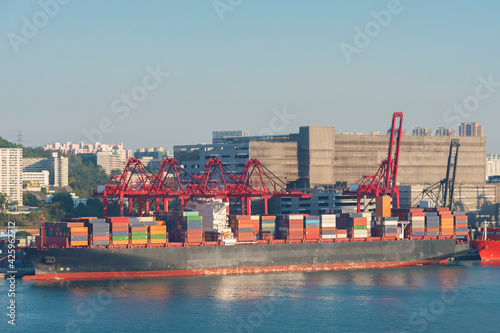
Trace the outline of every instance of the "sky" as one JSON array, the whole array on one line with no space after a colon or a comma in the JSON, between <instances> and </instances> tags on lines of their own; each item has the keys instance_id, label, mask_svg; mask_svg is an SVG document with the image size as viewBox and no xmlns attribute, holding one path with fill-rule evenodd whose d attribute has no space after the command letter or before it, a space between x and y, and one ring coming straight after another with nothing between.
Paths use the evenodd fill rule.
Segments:
<instances>
[{"instance_id":1,"label":"sky","mask_svg":"<svg viewBox=\"0 0 500 333\"><path fill-rule=\"evenodd\" d=\"M0 136L16 143L21 130L24 146L39 146L56 142L83 142L98 141L110 144L123 142L126 148L161 146L172 150L172 145L210 143L213 130L248 130L251 135L296 133L300 126L335 126L337 132L385 132L390 125L393 112L404 112L403 128L410 133L416 127L430 128L447 127L458 131L459 122L477 122L484 126L488 153L500 153L499 111L500 107L500 26L498 1L459 1L392 0L388 1L182 0L142 1L120 0L53 0L25 1L3 0L0 4Z\"/></svg>"}]
</instances>

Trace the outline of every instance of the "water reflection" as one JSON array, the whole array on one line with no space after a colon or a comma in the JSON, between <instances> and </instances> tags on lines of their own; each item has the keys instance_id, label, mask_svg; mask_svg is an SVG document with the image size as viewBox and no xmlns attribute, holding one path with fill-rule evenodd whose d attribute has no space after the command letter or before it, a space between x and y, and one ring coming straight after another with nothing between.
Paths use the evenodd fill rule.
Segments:
<instances>
[{"instance_id":1,"label":"water reflection","mask_svg":"<svg viewBox=\"0 0 500 333\"><path fill-rule=\"evenodd\" d=\"M175 298L211 298L224 301L255 300L286 295L290 297L308 297L307 293L295 294L295 290L313 291L319 287L359 286L364 287L382 286L387 287L403 287L409 290L415 290L427 288L432 284L441 288L449 288L450 283L457 286L467 280L467 270L462 269L458 266L427 266L419 267L337 271L306 273L257 274L249 275L215 276L200 277L126 280L121 279L97 281L37 281L31 283L33 287L49 290L66 290L78 298L103 292L107 292L117 298L133 296L135 300L163 301Z\"/></svg>"}]
</instances>

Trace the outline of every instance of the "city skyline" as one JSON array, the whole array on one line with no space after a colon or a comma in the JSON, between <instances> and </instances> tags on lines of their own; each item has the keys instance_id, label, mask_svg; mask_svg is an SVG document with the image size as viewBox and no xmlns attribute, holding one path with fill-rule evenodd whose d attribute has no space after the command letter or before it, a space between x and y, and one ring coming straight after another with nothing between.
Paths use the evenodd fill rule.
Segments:
<instances>
[{"instance_id":1,"label":"city skyline","mask_svg":"<svg viewBox=\"0 0 500 333\"><path fill-rule=\"evenodd\" d=\"M216 1L194 1L179 3L154 1L139 4L129 1L100 3L92 1L83 3L47 0L39 2L8 2L0 4L0 53L5 60L0 66L4 74L1 79L4 121L0 125L1 137L16 142L18 130L22 132L25 146L42 146L49 143L71 141L123 142L128 149L211 142L211 132L217 130L248 130L250 135L296 133L300 126L315 125L335 126L337 132L386 132L388 116L397 110L405 114L404 128L409 134L414 127L436 129L440 127L450 128L457 132L460 122L477 122L484 126L488 153L500 153L500 134L490 126L500 104L500 73L495 71L500 48L493 43L500 31L495 15L500 4L490 0L478 6L462 1L453 3L453 12L449 5L411 1L368 1L352 3L327 2L303 3L243 1L232 7L216 7Z\"/></svg>"}]
</instances>

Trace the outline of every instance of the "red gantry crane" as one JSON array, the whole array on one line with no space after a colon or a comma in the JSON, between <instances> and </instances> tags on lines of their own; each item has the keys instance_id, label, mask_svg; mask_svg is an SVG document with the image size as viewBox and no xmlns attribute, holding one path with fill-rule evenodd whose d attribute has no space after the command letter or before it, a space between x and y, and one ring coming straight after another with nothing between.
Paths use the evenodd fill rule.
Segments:
<instances>
[{"instance_id":1,"label":"red gantry crane","mask_svg":"<svg viewBox=\"0 0 500 333\"><path fill-rule=\"evenodd\" d=\"M245 164L244 172L240 175L236 174L227 168L219 158L213 158L207 161L204 174L200 176L192 176L180 166L174 158L164 159L157 174L152 173L139 159L131 158L127 163L121 176L111 176L110 180L101 188L94 190L93 197L103 197L103 214L106 218L118 203L120 208L120 216L124 216L124 200L128 199L128 215L133 216L134 201L137 203L137 214L140 216L149 214L151 204L155 204L155 211L160 212L160 200L163 200L163 210L167 212L169 199L177 199L178 203L174 210L180 205L184 210L188 201L197 198L213 198L222 199L231 204L231 199L236 198L240 205L242 213L251 214L251 198L263 198L257 210L264 202L264 212L268 214L268 199L272 197L297 197L310 198L311 194L289 189L285 183L256 159L249 159ZM108 204L112 204L111 210L107 209ZM230 209L234 209L234 203Z\"/></svg>"},{"instance_id":2,"label":"red gantry crane","mask_svg":"<svg viewBox=\"0 0 500 333\"><path fill-rule=\"evenodd\" d=\"M397 186L397 181L400 147L402 132L403 113L393 113L392 125L389 131L390 137L388 158L382 161L376 174L372 175L364 176L354 184L358 185L357 190L352 190L348 188L344 189L343 195L353 195L357 196L357 208L358 212L364 211L377 196L383 195L392 196L398 209L400 205L399 198L399 190ZM363 208L361 206L361 200L365 197L370 198Z\"/></svg>"}]
</instances>

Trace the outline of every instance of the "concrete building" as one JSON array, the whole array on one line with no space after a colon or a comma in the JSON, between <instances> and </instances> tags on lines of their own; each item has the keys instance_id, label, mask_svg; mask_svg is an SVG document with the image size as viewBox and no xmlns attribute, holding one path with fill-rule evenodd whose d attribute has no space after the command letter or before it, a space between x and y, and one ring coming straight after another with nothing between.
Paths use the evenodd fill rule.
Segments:
<instances>
[{"instance_id":1,"label":"concrete building","mask_svg":"<svg viewBox=\"0 0 500 333\"><path fill-rule=\"evenodd\" d=\"M474 137L483 137L483 126L482 126L475 122L470 122L472 123L461 123L459 130L459 136Z\"/></svg>"},{"instance_id":2,"label":"concrete building","mask_svg":"<svg viewBox=\"0 0 500 333\"><path fill-rule=\"evenodd\" d=\"M63 187L64 186L68 186L68 173L69 163L67 157L59 157L58 153L54 152L51 158L23 158L22 164L23 168L22 171L30 173L37 173L41 172L45 170L49 171L50 178L49 179L49 184L53 186Z\"/></svg>"},{"instance_id":3,"label":"concrete building","mask_svg":"<svg viewBox=\"0 0 500 333\"><path fill-rule=\"evenodd\" d=\"M486 180L490 179L490 177L499 176L500 176L500 155L498 154L489 154L487 155L486 156Z\"/></svg>"},{"instance_id":4,"label":"concrete building","mask_svg":"<svg viewBox=\"0 0 500 333\"><path fill-rule=\"evenodd\" d=\"M333 209L335 206L336 193L332 191L328 192L322 193L313 193L311 198L287 197L277 197L269 200L269 214L309 214L314 215L325 214L327 209Z\"/></svg>"},{"instance_id":5,"label":"concrete building","mask_svg":"<svg viewBox=\"0 0 500 333\"><path fill-rule=\"evenodd\" d=\"M37 186L46 188L48 187L50 183L49 178L49 171L47 170L43 170L39 172L24 172L23 170L22 175L23 183L29 182L31 184L30 187L33 186Z\"/></svg>"},{"instance_id":6,"label":"concrete building","mask_svg":"<svg viewBox=\"0 0 500 333\"><path fill-rule=\"evenodd\" d=\"M67 142L63 144L56 142L56 143L47 145L43 148L46 150L50 150L56 152L75 155L80 154L96 154L99 152L105 151L115 153L119 155L122 160L125 160L133 156L132 151L124 149L123 143L115 145L111 144L105 144L98 142L91 144L77 143Z\"/></svg>"},{"instance_id":7,"label":"concrete building","mask_svg":"<svg viewBox=\"0 0 500 333\"><path fill-rule=\"evenodd\" d=\"M16 201L18 205L23 206L22 175L22 149L17 148L13 149L9 148L0 148L0 192L7 195L10 203Z\"/></svg>"},{"instance_id":8,"label":"concrete building","mask_svg":"<svg viewBox=\"0 0 500 333\"><path fill-rule=\"evenodd\" d=\"M151 147L149 148L138 148L134 154L135 157L138 158L150 157L156 160L161 160L169 157L169 152L162 147Z\"/></svg>"},{"instance_id":9,"label":"concrete building","mask_svg":"<svg viewBox=\"0 0 500 333\"><path fill-rule=\"evenodd\" d=\"M248 137L250 132L241 130L236 130L238 131L213 131L212 136L212 143L214 144L218 144L223 142L225 138L242 137Z\"/></svg>"},{"instance_id":10,"label":"concrete building","mask_svg":"<svg viewBox=\"0 0 500 333\"><path fill-rule=\"evenodd\" d=\"M68 186L68 157L59 157L57 152L52 153L52 158L48 159L49 172L51 169L52 173L50 175L50 184L57 187L61 187Z\"/></svg>"},{"instance_id":11,"label":"concrete building","mask_svg":"<svg viewBox=\"0 0 500 333\"><path fill-rule=\"evenodd\" d=\"M104 151L102 152L98 152L96 155L96 161L97 165L101 166L108 175L110 175L113 170L119 170L120 172L123 171L124 166L124 162L127 160L122 160L119 154L115 152L110 152Z\"/></svg>"},{"instance_id":12,"label":"concrete building","mask_svg":"<svg viewBox=\"0 0 500 333\"><path fill-rule=\"evenodd\" d=\"M419 127L418 127L414 129L412 135L415 136L432 136L432 131L428 129Z\"/></svg>"},{"instance_id":13,"label":"concrete building","mask_svg":"<svg viewBox=\"0 0 500 333\"><path fill-rule=\"evenodd\" d=\"M308 126L299 128L299 133L277 136L226 138L222 144L205 144L174 147L174 157L184 166L189 173L198 174L203 173L206 161L211 157L220 157L228 167L238 173L242 171L247 158L259 158L275 175L288 182L297 182L297 187L308 188L320 187L331 188L337 185L354 183L364 175L371 175L375 174L381 161L387 158L389 142L389 135L367 135L335 134L335 127L317 127ZM416 185L421 184L433 184L445 177L449 147L451 138L442 136L402 136L398 180L400 184ZM456 182L460 184L484 184L486 177L486 137L461 137Z\"/></svg>"},{"instance_id":14,"label":"concrete building","mask_svg":"<svg viewBox=\"0 0 500 333\"><path fill-rule=\"evenodd\" d=\"M436 131L435 135L438 136L455 136L456 134L457 133L453 130L448 128L439 127Z\"/></svg>"}]
</instances>

